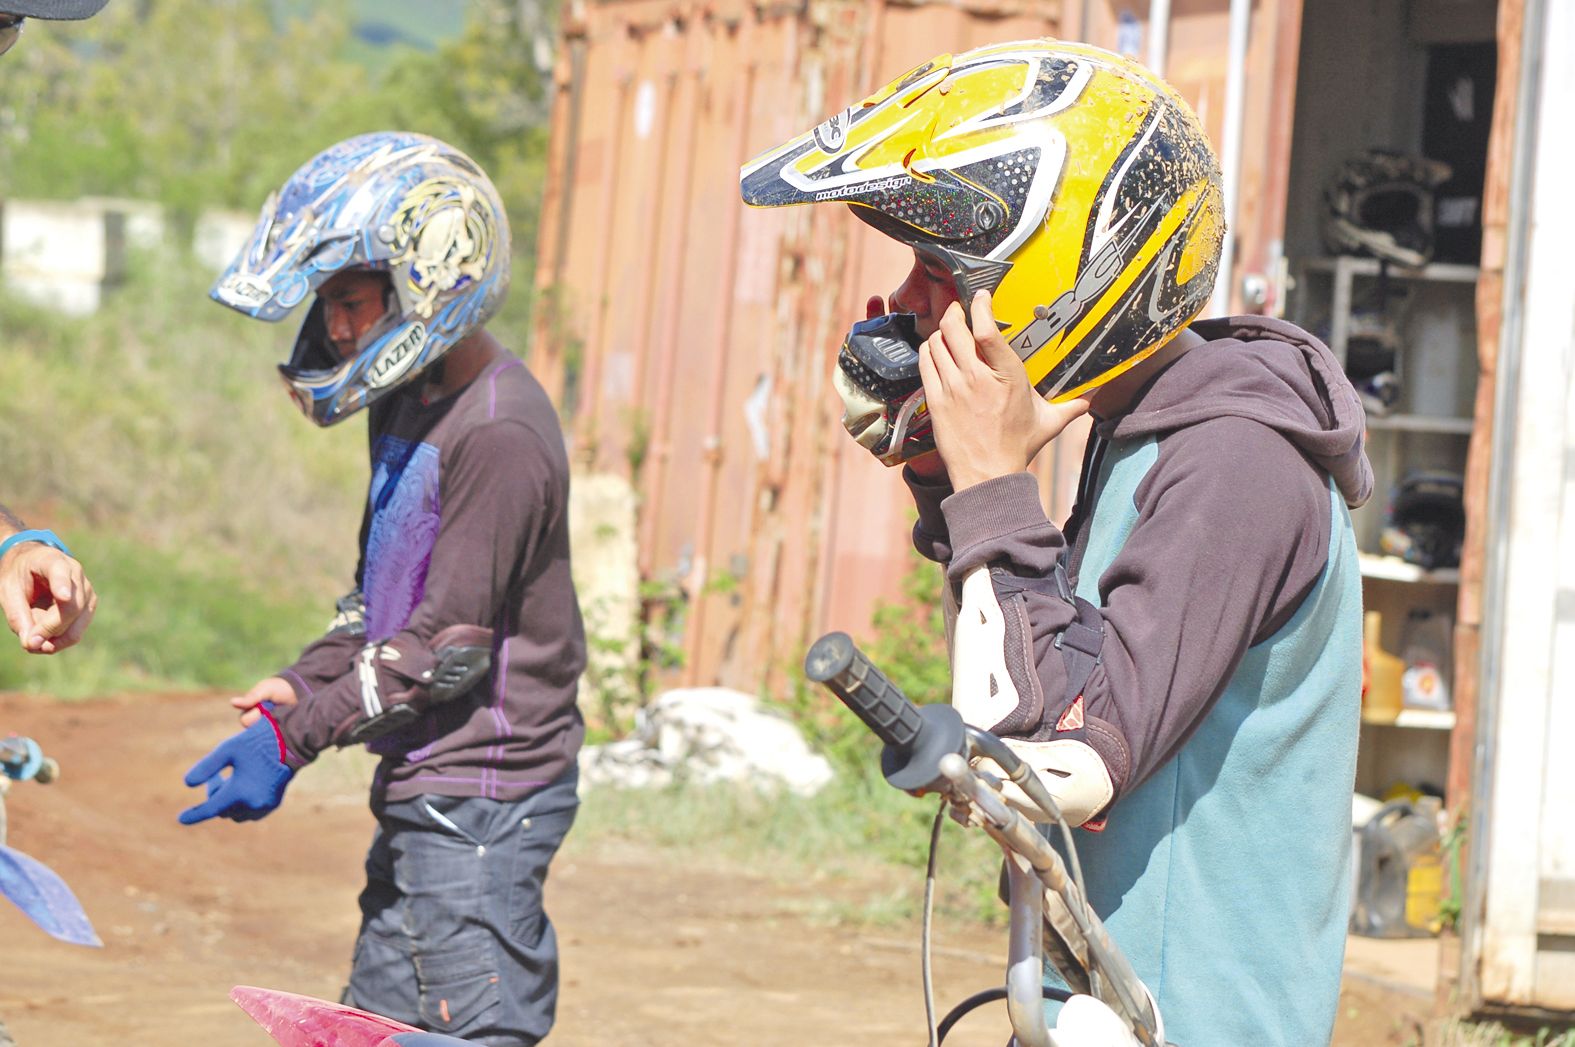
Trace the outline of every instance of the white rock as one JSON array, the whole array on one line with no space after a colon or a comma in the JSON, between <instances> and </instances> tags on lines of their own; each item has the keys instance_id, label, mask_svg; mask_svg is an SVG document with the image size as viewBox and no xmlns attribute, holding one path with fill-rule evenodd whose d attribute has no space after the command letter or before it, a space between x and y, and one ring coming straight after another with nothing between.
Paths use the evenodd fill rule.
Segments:
<instances>
[{"instance_id":1,"label":"white rock","mask_svg":"<svg viewBox=\"0 0 1575 1047\"><path fill-rule=\"evenodd\" d=\"M784 787L801 795L812 795L832 779L830 763L810 749L795 726L786 717L766 709L756 697L726 688L696 688L665 692L639 714L632 738L583 750L580 759L581 783L586 786L611 785L632 788L661 788L679 779L706 784L718 782L745 782L768 787Z\"/></svg>"}]
</instances>

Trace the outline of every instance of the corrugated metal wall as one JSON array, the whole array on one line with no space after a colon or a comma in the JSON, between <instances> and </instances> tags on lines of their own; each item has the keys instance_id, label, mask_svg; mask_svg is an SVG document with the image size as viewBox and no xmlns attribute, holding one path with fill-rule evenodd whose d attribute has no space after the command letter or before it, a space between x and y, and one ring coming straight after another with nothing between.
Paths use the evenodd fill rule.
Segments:
<instances>
[{"instance_id":1,"label":"corrugated metal wall","mask_svg":"<svg viewBox=\"0 0 1575 1047\"><path fill-rule=\"evenodd\" d=\"M567 13L561 44L538 274L542 295L532 366L566 410L578 465L628 475L641 495L640 558L644 577L677 581L686 593L683 683L720 683L749 690L780 684L818 632L837 627L865 637L876 600L893 596L911 559L906 539L911 509L900 480L843 436L828 378L836 347L867 295L892 290L910 264L904 251L872 234L841 207L752 212L738 201L737 168L749 157L792 136L936 51L1056 32L1057 3L857 3L826 0L784 5L626 0L585 4ZM1074 460L1046 490L1064 490Z\"/></svg>"}]
</instances>

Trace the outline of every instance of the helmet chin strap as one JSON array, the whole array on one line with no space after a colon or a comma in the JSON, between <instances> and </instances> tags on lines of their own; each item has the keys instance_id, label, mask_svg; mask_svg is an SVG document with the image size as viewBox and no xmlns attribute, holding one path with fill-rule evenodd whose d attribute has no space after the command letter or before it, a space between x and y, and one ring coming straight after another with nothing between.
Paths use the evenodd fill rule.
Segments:
<instances>
[{"instance_id":1,"label":"helmet chin strap","mask_svg":"<svg viewBox=\"0 0 1575 1047\"><path fill-rule=\"evenodd\" d=\"M444 382L447 357L443 356L427 367L423 375L423 382L426 389L431 390L440 389Z\"/></svg>"}]
</instances>

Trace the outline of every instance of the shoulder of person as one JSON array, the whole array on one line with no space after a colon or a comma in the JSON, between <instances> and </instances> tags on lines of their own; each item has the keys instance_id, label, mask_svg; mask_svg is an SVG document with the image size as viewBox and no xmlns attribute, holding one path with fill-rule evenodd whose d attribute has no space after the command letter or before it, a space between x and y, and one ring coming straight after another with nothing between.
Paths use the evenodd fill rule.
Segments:
<instances>
[{"instance_id":1,"label":"shoulder of person","mask_svg":"<svg viewBox=\"0 0 1575 1047\"><path fill-rule=\"evenodd\" d=\"M1158 459L1138 494L1140 501L1183 483L1229 513L1247 514L1242 523L1304 519L1322 521L1329 511L1330 477L1291 437L1262 422L1237 416L1225 416L1203 420L1161 436Z\"/></svg>"}]
</instances>

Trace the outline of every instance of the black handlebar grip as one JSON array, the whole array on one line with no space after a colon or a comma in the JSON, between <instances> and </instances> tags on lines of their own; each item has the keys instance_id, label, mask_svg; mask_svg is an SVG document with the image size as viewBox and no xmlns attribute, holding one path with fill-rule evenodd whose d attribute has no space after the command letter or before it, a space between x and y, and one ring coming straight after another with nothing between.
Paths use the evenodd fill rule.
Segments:
<instances>
[{"instance_id":1,"label":"black handlebar grip","mask_svg":"<svg viewBox=\"0 0 1575 1047\"><path fill-rule=\"evenodd\" d=\"M806 656L805 671L809 679L830 689L886 744L903 750L911 747L924 726L918 708L858 649L846 633L834 632L822 637L813 644Z\"/></svg>"}]
</instances>

